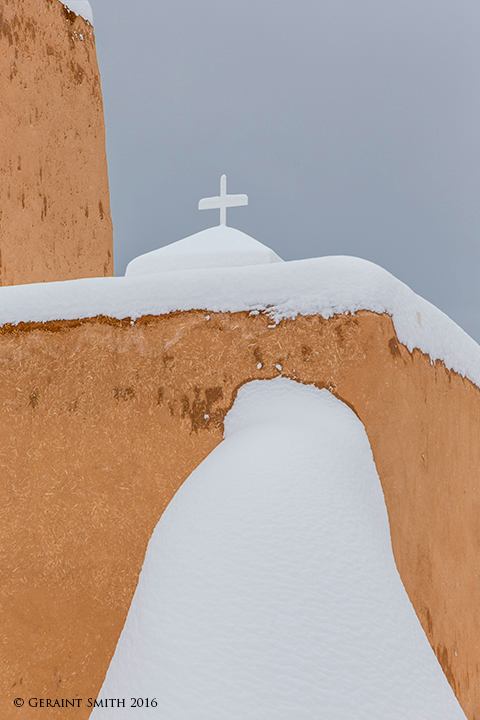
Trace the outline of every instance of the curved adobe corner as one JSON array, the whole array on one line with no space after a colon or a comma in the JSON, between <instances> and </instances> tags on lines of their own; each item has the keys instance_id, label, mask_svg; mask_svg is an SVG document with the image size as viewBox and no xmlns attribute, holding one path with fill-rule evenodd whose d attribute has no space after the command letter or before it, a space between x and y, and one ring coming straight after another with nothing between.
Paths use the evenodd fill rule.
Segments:
<instances>
[{"instance_id":1,"label":"curved adobe corner","mask_svg":"<svg viewBox=\"0 0 480 720\"><path fill-rule=\"evenodd\" d=\"M109 275L113 274L113 234L110 213L102 95L92 26L57 0L3 0L0 10L0 111L1 123L0 144L0 285L8 285Z\"/></svg>"},{"instance_id":2,"label":"curved adobe corner","mask_svg":"<svg viewBox=\"0 0 480 720\"><path fill-rule=\"evenodd\" d=\"M100 687L131 601L149 537L163 510L186 477L222 439L222 422L241 383L281 375L327 388L352 407L366 426L386 498L395 556L404 584L451 684L470 720L480 716L479 663L480 588L478 570L480 501L477 486L480 463L480 394L476 386L415 350L412 355L397 340L391 318L366 311L324 319L316 315L283 321L274 327L266 316L192 311L129 322L106 318L4 327L0 336L2 471L0 507L4 508L0 545L6 554L0 566L5 642L2 646L2 718L14 717L11 703L21 687L24 696L94 698ZM29 711L34 717L88 717L90 709Z\"/></svg>"}]
</instances>

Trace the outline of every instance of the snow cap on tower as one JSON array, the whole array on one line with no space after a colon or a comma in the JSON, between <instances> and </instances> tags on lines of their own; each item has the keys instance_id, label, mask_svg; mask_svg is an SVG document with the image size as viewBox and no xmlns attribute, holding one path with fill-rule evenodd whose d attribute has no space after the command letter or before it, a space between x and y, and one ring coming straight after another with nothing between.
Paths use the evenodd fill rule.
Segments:
<instances>
[{"instance_id":1,"label":"snow cap on tower","mask_svg":"<svg viewBox=\"0 0 480 720\"><path fill-rule=\"evenodd\" d=\"M91 6L89 0L62 0L63 4L71 11L78 15L82 16L86 20L93 26L93 14Z\"/></svg>"}]
</instances>

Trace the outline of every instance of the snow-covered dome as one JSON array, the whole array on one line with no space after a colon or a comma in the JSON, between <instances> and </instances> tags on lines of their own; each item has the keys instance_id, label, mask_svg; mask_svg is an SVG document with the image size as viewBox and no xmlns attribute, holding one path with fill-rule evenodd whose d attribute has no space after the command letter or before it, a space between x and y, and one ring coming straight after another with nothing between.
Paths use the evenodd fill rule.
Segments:
<instances>
[{"instance_id":1,"label":"snow-covered dome","mask_svg":"<svg viewBox=\"0 0 480 720\"><path fill-rule=\"evenodd\" d=\"M131 276L165 272L176 270L214 268L255 265L279 262L283 262L281 258L272 250L248 235L236 229L222 224L205 230L166 246L139 256L131 261L126 268L125 275Z\"/></svg>"}]
</instances>

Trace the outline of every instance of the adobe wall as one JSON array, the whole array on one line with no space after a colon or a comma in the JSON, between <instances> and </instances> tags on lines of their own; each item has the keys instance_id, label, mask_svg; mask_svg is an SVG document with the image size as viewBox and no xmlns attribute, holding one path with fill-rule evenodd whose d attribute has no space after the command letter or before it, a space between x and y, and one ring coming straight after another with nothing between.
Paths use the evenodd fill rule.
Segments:
<instances>
[{"instance_id":1,"label":"adobe wall","mask_svg":"<svg viewBox=\"0 0 480 720\"><path fill-rule=\"evenodd\" d=\"M97 695L128 611L150 535L168 502L187 476L222 439L222 421L243 382L282 375L329 389L354 409L366 427L386 497L396 561L409 595L450 682L470 720L480 719L480 590L479 573L480 541L480 390L416 350L412 355L397 340L390 316L364 312L330 318L302 317L273 326L266 316L192 311L136 321L91 320L2 328L0 335L1 538L0 587L2 623L0 690L1 718L88 718L87 698ZM14 697L83 698L82 708L65 710L13 708Z\"/></svg>"},{"instance_id":2,"label":"adobe wall","mask_svg":"<svg viewBox=\"0 0 480 720\"><path fill-rule=\"evenodd\" d=\"M71 12L57 0L1 0L0 7L0 285L7 285L109 275L113 274L113 238L108 187L103 106L93 28L82 18Z\"/></svg>"}]
</instances>

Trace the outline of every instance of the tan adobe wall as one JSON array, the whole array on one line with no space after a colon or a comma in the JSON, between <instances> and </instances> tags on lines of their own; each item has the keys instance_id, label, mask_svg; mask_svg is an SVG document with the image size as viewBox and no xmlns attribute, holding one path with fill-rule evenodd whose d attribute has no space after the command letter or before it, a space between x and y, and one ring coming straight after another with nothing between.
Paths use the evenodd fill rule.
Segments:
<instances>
[{"instance_id":1,"label":"tan adobe wall","mask_svg":"<svg viewBox=\"0 0 480 720\"><path fill-rule=\"evenodd\" d=\"M397 340L390 316L362 312L325 319L316 316L285 320L273 328L268 317L193 311L145 318L134 323L104 319L5 327L0 334L1 539L0 586L2 637L0 648L0 717L5 718L88 718L87 698L97 695L131 601L149 537L167 503L192 470L222 439L222 421L243 382L282 375L329 389L352 407L366 426L386 498L396 560L408 592L433 647L469 719L480 718L480 585L478 571L480 551L480 391L476 386L415 350L411 355ZM14 697L83 698L82 709L65 710L13 708Z\"/></svg>"},{"instance_id":2,"label":"tan adobe wall","mask_svg":"<svg viewBox=\"0 0 480 720\"><path fill-rule=\"evenodd\" d=\"M113 239L108 186L103 107L93 28L81 17L77 17L57 0L1 0L0 10L0 285L7 285L109 275L113 274Z\"/></svg>"}]
</instances>

